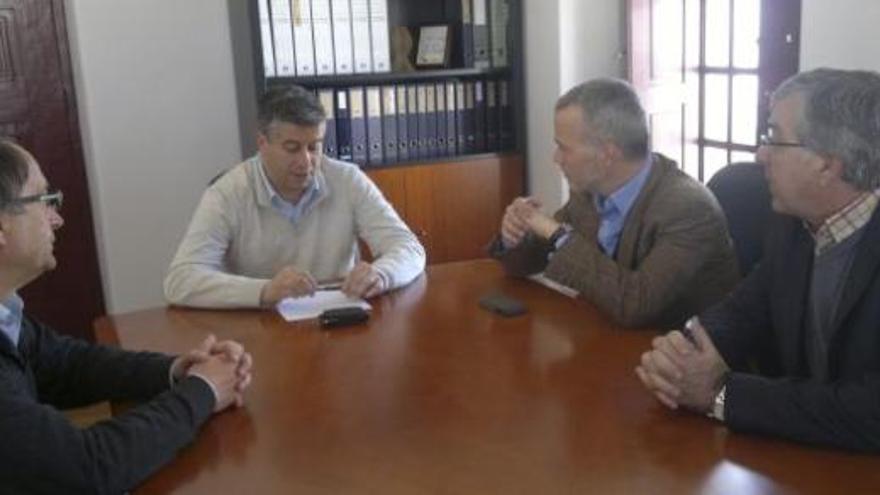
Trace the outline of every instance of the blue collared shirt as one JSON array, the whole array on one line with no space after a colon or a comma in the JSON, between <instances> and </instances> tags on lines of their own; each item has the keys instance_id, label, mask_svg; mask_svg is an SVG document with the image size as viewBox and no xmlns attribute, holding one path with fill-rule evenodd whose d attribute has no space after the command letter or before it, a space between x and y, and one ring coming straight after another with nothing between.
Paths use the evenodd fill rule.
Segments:
<instances>
[{"instance_id":1,"label":"blue collared shirt","mask_svg":"<svg viewBox=\"0 0 880 495\"><path fill-rule=\"evenodd\" d=\"M279 195L269 180L264 168L264 165L258 153L255 158L256 164L265 187L269 194L271 206L292 224L296 224L303 214L310 209L317 201L319 197L319 186L317 180L313 180L305 191L297 204L291 203Z\"/></svg>"},{"instance_id":2,"label":"blue collared shirt","mask_svg":"<svg viewBox=\"0 0 880 495\"><path fill-rule=\"evenodd\" d=\"M606 256L614 256L627 215L642 189L651 170L652 159L650 155L639 172L609 196L604 198L598 195L594 196L594 203L600 218L600 223L598 231L598 242Z\"/></svg>"},{"instance_id":3,"label":"blue collared shirt","mask_svg":"<svg viewBox=\"0 0 880 495\"><path fill-rule=\"evenodd\" d=\"M10 296L0 302L0 331L12 342L13 347L17 347L20 334L24 304L22 299L15 292Z\"/></svg>"}]
</instances>

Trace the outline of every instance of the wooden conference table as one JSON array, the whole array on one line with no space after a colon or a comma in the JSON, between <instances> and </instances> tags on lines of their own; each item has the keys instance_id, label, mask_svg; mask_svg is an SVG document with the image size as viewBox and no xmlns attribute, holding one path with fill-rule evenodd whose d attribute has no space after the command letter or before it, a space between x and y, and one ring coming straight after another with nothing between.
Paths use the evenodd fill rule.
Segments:
<instances>
[{"instance_id":1,"label":"wooden conference table","mask_svg":"<svg viewBox=\"0 0 880 495\"><path fill-rule=\"evenodd\" d=\"M118 343L124 348L179 352L193 347L209 333L243 342L255 359L254 380L244 408L215 416L179 458L156 474L134 493L328 493L426 494L707 493L877 493L880 489L880 458L806 447L783 441L732 433L707 418L666 410L643 390L632 369L655 333L618 330L590 306L531 282L505 277L493 261L476 261L433 266L410 287L377 299L368 325L324 332L313 322L288 324L272 311L206 311L160 308L104 318L96 323L99 340ZM477 307L479 297L495 289L527 303L528 315L502 319Z\"/></svg>"}]
</instances>

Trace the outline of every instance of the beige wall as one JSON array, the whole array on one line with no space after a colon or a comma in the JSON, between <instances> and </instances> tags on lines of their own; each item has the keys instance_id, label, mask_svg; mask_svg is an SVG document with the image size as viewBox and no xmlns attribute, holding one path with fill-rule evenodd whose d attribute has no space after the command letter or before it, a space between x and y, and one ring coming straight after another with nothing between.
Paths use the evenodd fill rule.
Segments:
<instances>
[{"instance_id":1,"label":"beige wall","mask_svg":"<svg viewBox=\"0 0 880 495\"><path fill-rule=\"evenodd\" d=\"M218 171L236 162L240 155L239 132L226 3L216 0L188 0L174 3L165 0L78 0L66 3L73 65L86 163L93 204L103 280L109 311L118 312L164 304L161 291L163 274L206 182Z\"/></svg>"},{"instance_id":2,"label":"beige wall","mask_svg":"<svg viewBox=\"0 0 880 495\"><path fill-rule=\"evenodd\" d=\"M880 2L873 0L802 0L802 28L800 61L802 70L824 66L845 69L866 69L880 71L880 44L877 40L877 31L880 24Z\"/></svg>"},{"instance_id":3,"label":"beige wall","mask_svg":"<svg viewBox=\"0 0 880 495\"><path fill-rule=\"evenodd\" d=\"M551 213L567 200L568 187L552 160L553 148L553 107L557 98L567 89L584 80L602 76L622 77L624 73L622 26L623 3L604 0L524 0L525 23L528 154L528 185L530 193L543 201L545 212Z\"/></svg>"}]
</instances>

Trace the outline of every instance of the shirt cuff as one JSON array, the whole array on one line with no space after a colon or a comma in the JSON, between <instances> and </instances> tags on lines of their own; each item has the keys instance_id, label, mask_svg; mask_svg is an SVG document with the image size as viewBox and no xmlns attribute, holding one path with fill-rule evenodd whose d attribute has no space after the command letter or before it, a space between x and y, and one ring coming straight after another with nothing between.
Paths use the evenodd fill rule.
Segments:
<instances>
[{"instance_id":1,"label":"shirt cuff","mask_svg":"<svg viewBox=\"0 0 880 495\"><path fill-rule=\"evenodd\" d=\"M169 387L173 387L177 384L177 380L175 379L173 374L174 370L174 365L177 361L177 358L174 358L171 363L168 370L168 379Z\"/></svg>"},{"instance_id":2,"label":"shirt cuff","mask_svg":"<svg viewBox=\"0 0 880 495\"><path fill-rule=\"evenodd\" d=\"M547 260L552 259L553 255L566 244L573 234L573 228L568 223L562 223L557 231L557 232L561 231L561 235L555 232L551 239L548 239L548 242L552 242L551 248L547 255Z\"/></svg>"}]
</instances>

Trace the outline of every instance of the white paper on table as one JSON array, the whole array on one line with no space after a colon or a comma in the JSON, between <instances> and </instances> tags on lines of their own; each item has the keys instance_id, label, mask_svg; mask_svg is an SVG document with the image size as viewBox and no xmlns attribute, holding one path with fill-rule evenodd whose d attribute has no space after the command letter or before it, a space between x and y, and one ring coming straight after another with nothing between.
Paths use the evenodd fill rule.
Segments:
<instances>
[{"instance_id":1,"label":"white paper on table","mask_svg":"<svg viewBox=\"0 0 880 495\"><path fill-rule=\"evenodd\" d=\"M339 290L318 290L313 296L296 298L289 297L280 301L276 307L281 316L288 322L317 318L324 310L355 306L369 311L372 306L363 299L350 297Z\"/></svg>"}]
</instances>

